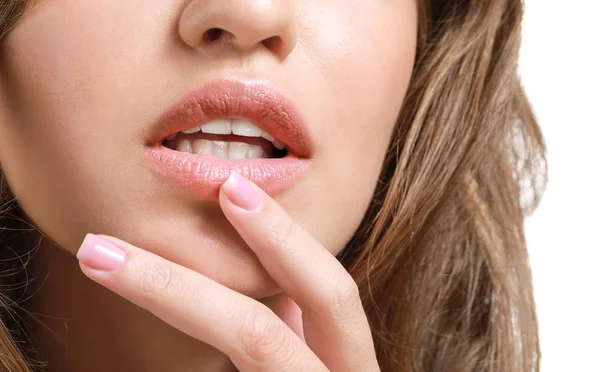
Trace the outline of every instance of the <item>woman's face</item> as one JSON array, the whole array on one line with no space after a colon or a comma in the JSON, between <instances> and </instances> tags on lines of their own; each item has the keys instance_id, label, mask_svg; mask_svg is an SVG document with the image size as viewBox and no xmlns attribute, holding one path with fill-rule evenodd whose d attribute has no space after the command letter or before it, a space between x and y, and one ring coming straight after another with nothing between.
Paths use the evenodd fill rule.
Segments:
<instances>
[{"instance_id":1,"label":"woman's face","mask_svg":"<svg viewBox=\"0 0 600 372\"><path fill-rule=\"evenodd\" d=\"M0 46L0 161L14 195L33 222L59 245L74 254L86 232L111 234L208 276L236 290L257 298L274 294L279 290L221 213L212 189L232 169L237 169L267 189L291 216L335 255L341 251L361 221L372 196L391 135L411 75L416 46L417 14L415 0L77 0L41 0ZM261 128L263 113L280 111L282 127L296 109L304 130L301 138L271 126L270 133L285 137L290 149L310 143L300 155L289 152L285 159L216 159L214 155L232 154L230 144L251 143L268 151L273 145L258 138L202 134L182 135L164 145L155 137L158 120L192 91L196 91L196 109L183 110L184 114L208 111L226 116L242 119L249 116ZM265 97L268 104L251 111L252 104L240 111L246 92L256 93L249 100ZM168 170L151 161L150 152L159 151L165 164L179 162L179 168ZM185 154L187 139L195 151L211 151L211 155ZM284 106L287 99L295 108ZM220 101L227 107L219 112Z\"/></svg>"}]
</instances>

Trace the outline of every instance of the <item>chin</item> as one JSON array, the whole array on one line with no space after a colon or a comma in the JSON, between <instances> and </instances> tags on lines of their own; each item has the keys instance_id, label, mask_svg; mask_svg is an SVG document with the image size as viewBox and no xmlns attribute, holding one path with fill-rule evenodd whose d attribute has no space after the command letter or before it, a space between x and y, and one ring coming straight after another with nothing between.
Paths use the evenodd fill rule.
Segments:
<instances>
[{"instance_id":1,"label":"chin","mask_svg":"<svg viewBox=\"0 0 600 372\"><path fill-rule=\"evenodd\" d=\"M235 291L252 298L259 299L273 296L281 292L281 288L271 277L263 267L258 258L229 223L222 214L204 216L202 220L191 222L175 221L175 226L169 228L169 224L162 223L163 227L159 230L154 227L149 227L145 233L138 235L148 237L145 239L136 239L132 236L128 242L158 255L168 260L197 272ZM166 232L157 236L156 232L161 230Z\"/></svg>"}]
</instances>

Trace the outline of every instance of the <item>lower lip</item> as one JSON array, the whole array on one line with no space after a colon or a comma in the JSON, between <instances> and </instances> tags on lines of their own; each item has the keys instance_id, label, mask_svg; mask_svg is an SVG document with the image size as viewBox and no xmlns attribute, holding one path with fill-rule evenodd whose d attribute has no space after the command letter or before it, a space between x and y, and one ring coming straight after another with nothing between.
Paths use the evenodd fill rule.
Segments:
<instances>
[{"instance_id":1,"label":"lower lip","mask_svg":"<svg viewBox=\"0 0 600 372\"><path fill-rule=\"evenodd\" d=\"M216 199L221 186L228 178L232 171L239 173L254 183L270 195L275 195L284 191L297 181L308 168L310 159L300 159L290 155L283 158L225 160L214 157L204 156L176 151L161 145L155 146L146 148L146 156L157 172L170 182L187 190L196 197L202 199Z\"/></svg>"}]
</instances>

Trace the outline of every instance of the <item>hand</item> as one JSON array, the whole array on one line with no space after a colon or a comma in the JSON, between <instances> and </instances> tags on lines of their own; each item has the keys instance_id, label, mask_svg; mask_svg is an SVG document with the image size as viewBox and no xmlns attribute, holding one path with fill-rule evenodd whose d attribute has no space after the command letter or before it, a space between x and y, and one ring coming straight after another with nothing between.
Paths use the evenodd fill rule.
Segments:
<instances>
[{"instance_id":1,"label":"hand","mask_svg":"<svg viewBox=\"0 0 600 372\"><path fill-rule=\"evenodd\" d=\"M256 254L264 267L285 293L280 295L274 312L263 304L228 288L196 272L115 238L107 236L88 235L77 255L82 270L88 277L155 315L179 330L218 349L227 355L240 371L337 371L352 372L379 371L370 328L361 303L356 283L335 257L295 223L277 203L255 185L239 175L234 173L220 191L219 200L225 215L248 245Z\"/></svg>"}]
</instances>

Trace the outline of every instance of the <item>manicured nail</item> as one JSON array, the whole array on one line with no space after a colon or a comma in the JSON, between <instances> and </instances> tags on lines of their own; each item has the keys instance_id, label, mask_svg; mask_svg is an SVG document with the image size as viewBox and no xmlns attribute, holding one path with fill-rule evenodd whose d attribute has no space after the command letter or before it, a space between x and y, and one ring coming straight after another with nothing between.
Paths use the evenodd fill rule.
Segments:
<instances>
[{"instance_id":1,"label":"manicured nail","mask_svg":"<svg viewBox=\"0 0 600 372\"><path fill-rule=\"evenodd\" d=\"M250 211L257 209L261 204L261 197L257 191L246 178L235 172L231 172L230 176L222 187L225 194L234 204L243 209Z\"/></svg>"},{"instance_id":2,"label":"manicured nail","mask_svg":"<svg viewBox=\"0 0 600 372\"><path fill-rule=\"evenodd\" d=\"M81 263L93 269L104 271L112 271L122 266L125 261L125 252L110 242L94 234L87 234L77 254L77 257Z\"/></svg>"}]
</instances>

